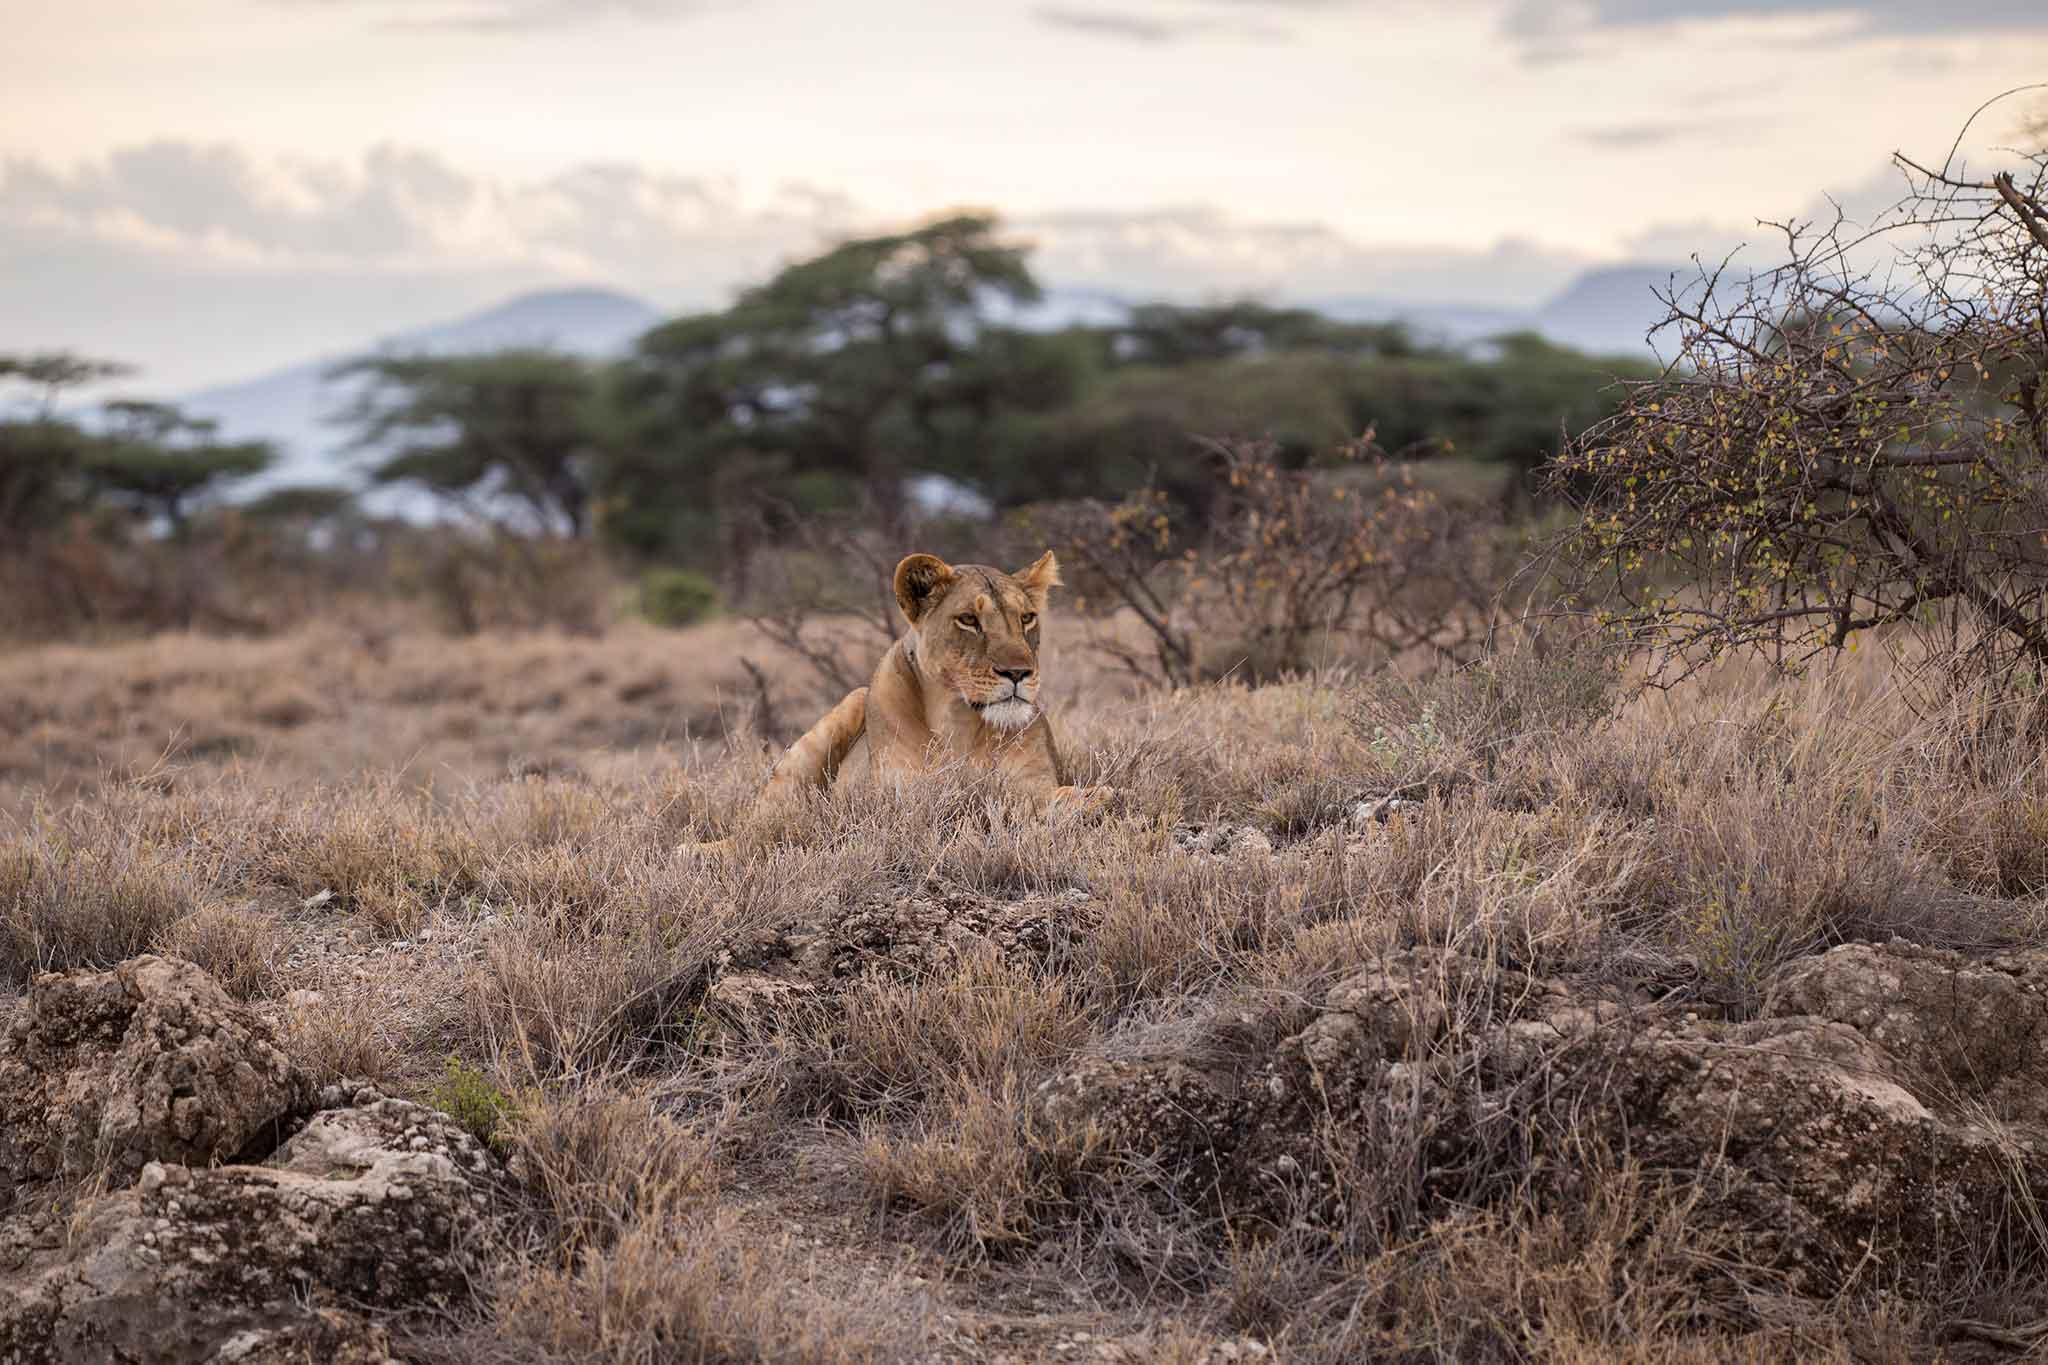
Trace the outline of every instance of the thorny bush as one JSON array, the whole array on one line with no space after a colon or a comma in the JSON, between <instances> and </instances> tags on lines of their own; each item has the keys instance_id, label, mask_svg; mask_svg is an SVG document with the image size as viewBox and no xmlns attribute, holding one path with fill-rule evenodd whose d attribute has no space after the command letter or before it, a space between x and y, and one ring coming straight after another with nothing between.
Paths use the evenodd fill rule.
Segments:
<instances>
[{"instance_id":1,"label":"thorny bush","mask_svg":"<svg viewBox=\"0 0 2048 1365\"><path fill-rule=\"evenodd\" d=\"M1272 442L1204 440L1221 488L1206 523L1189 524L1162 489L1147 488L1114 505L1090 502L1040 510L1036 521L1076 567L1077 578L1135 615L1146 630L1143 646L1113 639L1100 645L1134 674L1175 687L1231 675L1257 683L1330 666L1421 653L1443 662L1463 662L1481 653L1497 621L1500 587L1510 577L1515 549L1496 509L1481 500L1438 492L1418 481L1413 463L1390 456L1367 435L1339 450L1334 469L1285 469Z\"/></svg>"},{"instance_id":2,"label":"thorny bush","mask_svg":"<svg viewBox=\"0 0 2048 1365\"><path fill-rule=\"evenodd\" d=\"M1950 164L1933 171L1900 157L1908 194L1869 227L1785 223L1786 264L1746 277L1718 268L1667 294L1668 315L1658 331L1677 335L1678 353L1662 378L1631 384L1622 410L1575 441L1555 465L1554 486L1581 499L1584 518L1564 539L1588 604L1628 642L1653 649L1668 680L1732 650L1757 647L1787 667L1845 648L1877 628L1899 624L1940 648L1926 652L1999 677L2048 668L2048 208L2048 154L2038 154L2014 174L1972 179Z\"/></svg>"}]
</instances>

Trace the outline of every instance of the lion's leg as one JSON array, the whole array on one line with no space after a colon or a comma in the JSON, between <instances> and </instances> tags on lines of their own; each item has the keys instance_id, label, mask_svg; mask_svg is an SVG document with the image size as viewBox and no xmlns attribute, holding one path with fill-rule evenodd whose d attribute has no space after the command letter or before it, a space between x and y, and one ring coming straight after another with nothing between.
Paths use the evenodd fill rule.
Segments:
<instances>
[{"instance_id":1,"label":"lion's leg","mask_svg":"<svg viewBox=\"0 0 2048 1365\"><path fill-rule=\"evenodd\" d=\"M1116 788L1096 785L1089 786L1061 785L1051 789L1045 799L1046 812L1091 814L1099 811L1116 796Z\"/></svg>"},{"instance_id":2,"label":"lion's leg","mask_svg":"<svg viewBox=\"0 0 2048 1365\"><path fill-rule=\"evenodd\" d=\"M854 689L783 753L748 815L755 821L794 804L807 789L830 785L850 750L861 738L865 725L867 688ZM734 836L723 839L684 844L680 851L728 856L734 849Z\"/></svg>"},{"instance_id":3,"label":"lion's leg","mask_svg":"<svg viewBox=\"0 0 2048 1365\"><path fill-rule=\"evenodd\" d=\"M763 795L764 799L784 792L829 785L865 729L868 688L854 689L790 747L776 764Z\"/></svg>"}]
</instances>

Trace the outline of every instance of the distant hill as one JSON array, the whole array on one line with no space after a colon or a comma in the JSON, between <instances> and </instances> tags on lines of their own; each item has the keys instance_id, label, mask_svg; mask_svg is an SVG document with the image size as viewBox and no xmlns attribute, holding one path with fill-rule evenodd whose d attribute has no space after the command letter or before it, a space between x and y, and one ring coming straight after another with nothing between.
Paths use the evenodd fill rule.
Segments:
<instances>
[{"instance_id":1,"label":"distant hill","mask_svg":"<svg viewBox=\"0 0 2048 1365\"><path fill-rule=\"evenodd\" d=\"M1579 349L1600 352L1629 352L1645 348L1647 330L1665 317L1666 310L1656 293L1670 291L1674 285L1681 291L1698 276L1693 268L1668 265L1635 264L1587 270L1539 308L1534 316L1534 327L1550 340Z\"/></svg>"},{"instance_id":2,"label":"distant hill","mask_svg":"<svg viewBox=\"0 0 2048 1365\"><path fill-rule=\"evenodd\" d=\"M346 453L347 434L331 421L350 399L349 385L326 378L329 368L354 354L379 350L443 354L539 345L594 357L618 354L666 315L644 300L611 290L584 288L527 293L479 313L371 342L358 351L295 365L249 380L192 393L180 400L190 412L217 420L226 439L271 439L283 453L278 467L242 487L244 496L292 485L362 481L360 468ZM1641 353L1646 331L1663 313L1651 290L1666 286L1674 267L1630 265L1589 270L1533 311L1335 295L1302 301L1346 321L1405 321L1425 336L1459 346L1510 330L1534 330L1557 342L1602 353ZM1042 301L1012 314L1020 325L1050 328L1078 323L1107 324L1119 319L1131 302L1106 291L1050 288ZM393 510L408 510L418 501L395 489L379 498Z\"/></svg>"},{"instance_id":3,"label":"distant hill","mask_svg":"<svg viewBox=\"0 0 2048 1365\"><path fill-rule=\"evenodd\" d=\"M1646 350L1646 332L1666 314L1654 291L1668 289L1675 272L1681 287L1693 274L1688 266L1633 264L1586 270L1555 295L1533 309L1518 310L1395 300L1366 296L1345 296L1315 299L1309 304L1335 317L1360 322L1404 321L1422 336L1460 345L1512 331L1531 330L1556 343L1597 354L1636 355Z\"/></svg>"},{"instance_id":4,"label":"distant hill","mask_svg":"<svg viewBox=\"0 0 2048 1365\"><path fill-rule=\"evenodd\" d=\"M368 343L359 351L287 367L253 379L189 394L179 400L189 412L216 420L226 439L271 439L283 454L277 467L238 490L245 496L293 485L361 481L344 452L348 435L330 420L348 402L350 385L326 378L327 370L356 354L377 351L447 354L522 346L546 346L580 355L599 356L619 353L665 316L650 304L627 295L603 289L587 288L528 293L473 315Z\"/></svg>"}]
</instances>

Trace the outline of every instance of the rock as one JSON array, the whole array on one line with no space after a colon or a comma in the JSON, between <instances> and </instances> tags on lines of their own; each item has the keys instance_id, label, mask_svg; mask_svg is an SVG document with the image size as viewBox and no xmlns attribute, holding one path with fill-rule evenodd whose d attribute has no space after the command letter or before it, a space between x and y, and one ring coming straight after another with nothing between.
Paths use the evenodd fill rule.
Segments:
<instances>
[{"instance_id":1,"label":"rock","mask_svg":"<svg viewBox=\"0 0 2048 1365\"><path fill-rule=\"evenodd\" d=\"M387 1332L359 1317L333 1309L318 1309L285 1326L241 1332L225 1341L209 1359L208 1365L398 1365Z\"/></svg>"},{"instance_id":2,"label":"rock","mask_svg":"<svg viewBox=\"0 0 2048 1365\"><path fill-rule=\"evenodd\" d=\"M807 992L830 994L852 980L872 972L907 978L943 970L971 954L990 953L1019 970L1050 972L1065 960L1078 934L1092 928L1096 918L1083 891L1002 901L930 878L911 889L897 888L857 900L823 923L786 924L759 939L721 953L706 987L706 1002L763 1004L772 990L783 1004ZM796 993L776 987L801 987Z\"/></svg>"},{"instance_id":3,"label":"rock","mask_svg":"<svg viewBox=\"0 0 2048 1365\"><path fill-rule=\"evenodd\" d=\"M1270 838L1257 828L1244 824L1218 823L1209 825L1182 825L1175 828L1172 836L1175 847L1186 852L1226 858L1262 858L1272 855L1274 848Z\"/></svg>"},{"instance_id":4,"label":"rock","mask_svg":"<svg viewBox=\"0 0 2048 1365\"><path fill-rule=\"evenodd\" d=\"M1513 1190L1567 1193L1585 1178L1590 1143L1626 1157L1648 1178L1684 1186L1694 1220L1736 1238L1746 1256L1781 1269L1802 1294L1831 1294L1858 1273L1910 1279L1984 1236L1957 1237L1960 1228L2026 1227L2021 1191L2048 1181L2047 1063L2029 1043L2048 1021L2048 953L1972 962L1959 955L1898 945L1853 945L1782 967L1769 984L1765 1017L1733 1024L1658 1004L1620 984L1532 977L1436 948L1398 953L1332 987L1307 1025L1227 1075L1169 1060L1135 1064L1085 1060L1041 1088L1035 1104L1055 1124L1090 1123L1176 1192L1278 1223L1341 1218L1360 1171L1414 1162L1422 1212L1466 1206Z\"/></svg>"},{"instance_id":5,"label":"rock","mask_svg":"<svg viewBox=\"0 0 2048 1365\"><path fill-rule=\"evenodd\" d=\"M105 1172L116 1187L130 1183L148 1161L203 1165L267 1152L306 1105L309 1083L279 1048L269 1027L247 1007L233 1000L200 968L178 959L142 955L106 972L79 971L38 976L0 1039L0 1213L12 1206L17 1189L29 1183Z\"/></svg>"},{"instance_id":6,"label":"rock","mask_svg":"<svg viewBox=\"0 0 2048 1365\"><path fill-rule=\"evenodd\" d=\"M1888 945L1850 944L1791 964L1775 976L1763 1012L1778 1017L1809 1016L1850 1027L1892 1058L1900 1080L1924 1097L1959 1091L1983 1104L1992 1118L2048 1127L2048 960L2048 954L2021 954L1974 963L1957 954L1897 942Z\"/></svg>"},{"instance_id":7,"label":"rock","mask_svg":"<svg viewBox=\"0 0 2048 1365\"><path fill-rule=\"evenodd\" d=\"M382 1334L326 1310L447 1308L466 1299L489 1239L493 1161L468 1134L431 1110L384 1098L365 1107L319 1112L265 1163L201 1169L151 1162L135 1186L91 1207L63 1250L42 1256L34 1274L0 1286L0 1360L150 1362L199 1365L210 1360L384 1360Z\"/></svg>"},{"instance_id":8,"label":"rock","mask_svg":"<svg viewBox=\"0 0 2048 1365\"><path fill-rule=\"evenodd\" d=\"M1421 811L1424 802L1391 795L1359 800L1348 811L1348 821L1355 829L1374 825L1383 825L1396 816L1407 816Z\"/></svg>"},{"instance_id":9,"label":"rock","mask_svg":"<svg viewBox=\"0 0 2048 1365\"><path fill-rule=\"evenodd\" d=\"M744 1034L759 1035L773 1029L778 1018L790 1010L817 998L817 988L804 982L785 980L757 973L734 973L717 979L705 993L704 1007L717 1021Z\"/></svg>"},{"instance_id":10,"label":"rock","mask_svg":"<svg viewBox=\"0 0 2048 1365\"><path fill-rule=\"evenodd\" d=\"M1041 1116L1056 1128L1075 1132L1092 1124L1115 1150L1140 1152L1168 1164L1186 1182L1201 1184L1214 1179L1221 1153L1232 1144L1237 1110L1226 1082L1220 1084L1196 1068L1177 1061L1151 1065L1090 1058L1043 1085L1035 1097Z\"/></svg>"}]
</instances>

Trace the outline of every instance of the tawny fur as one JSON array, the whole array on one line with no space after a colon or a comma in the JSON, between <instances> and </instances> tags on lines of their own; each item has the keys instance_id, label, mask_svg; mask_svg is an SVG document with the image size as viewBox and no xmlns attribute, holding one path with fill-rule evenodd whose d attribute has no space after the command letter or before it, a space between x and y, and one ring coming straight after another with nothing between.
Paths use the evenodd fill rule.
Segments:
<instances>
[{"instance_id":1,"label":"tawny fur","mask_svg":"<svg viewBox=\"0 0 2048 1365\"><path fill-rule=\"evenodd\" d=\"M1012 574L982 565L953 566L924 553L906 557L894 572L895 593L910 629L883 656L868 687L851 692L787 750L770 777L761 799L770 803L832 782L858 743L865 738L868 770L876 779L901 783L950 767L1001 770L1013 786L1050 803L1096 804L1107 790L1069 785L1049 720L1040 704L1039 642L1050 589L1060 583L1057 560L1050 549L1029 567Z\"/></svg>"}]
</instances>

